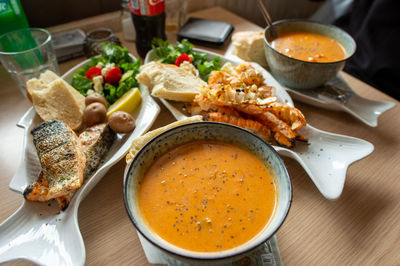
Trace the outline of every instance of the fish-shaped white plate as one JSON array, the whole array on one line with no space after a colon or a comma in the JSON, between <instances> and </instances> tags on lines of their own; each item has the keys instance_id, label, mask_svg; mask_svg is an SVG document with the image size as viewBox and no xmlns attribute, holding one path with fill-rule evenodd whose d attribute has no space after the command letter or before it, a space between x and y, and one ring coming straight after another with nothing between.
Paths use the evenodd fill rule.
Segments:
<instances>
[{"instance_id":1,"label":"fish-shaped white plate","mask_svg":"<svg viewBox=\"0 0 400 266\"><path fill-rule=\"evenodd\" d=\"M142 102L133 114L136 124L135 130L129 134L117 134L117 137L103 162L98 168L84 183L77 191L65 211L60 212L55 201L48 203L33 202L25 200L18 210L0 225L0 263L21 259L27 260L40 265L84 265L86 256L84 242L79 229L78 218L78 212L79 204L92 189L102 178L112 166L125 156L130 147L132 140L146 132L152 125L160 111L160 107L149 94L148 89L141 87ZM32 106L24 115L17 125L25 130L23 148L23 157L19 167L9 186L12 191L22 194L26 187L36 180L41 169L30 131L42 121L36 114L35 110ZM90 60L86 60L68 71L62 78L70 83L73 75L77 70L87 64Z\"/></svg>"},{"instance_id":2,"label":"fish-shaped white plate","mask_svg":"<svg viewBox=\"0 0 400 266\"><path fill-rule=\"evenodd\" d=\"M324 197L333 200L339 198L343 190L347 169L350 164L370 154L374 148L372 144L364 140L353 137L335 134L319 130L308 124L298 131L309 139L308 144L298 142L294 148L288 149L283 147L275 146L274 147L280 155L290 157L298 161L307 173ZM279 101L290 106L294 106L293 101L286 91L272 76L272 75L256 63L252 63L254 67L260 70L265 78L265 84L276 87L276 95ZM181 104L166 100L160 99L162 103L166 106L178 121L186 117L181 108ZM211 52L199 49L193 49L197 52L207 54L208 61L216 56L220 56L221 65L227 62L237 65L242 60L236 60L215 54ZM151 51L146 55L145 63L157 60L156 55Z\"/></svg>"}]
</instances>

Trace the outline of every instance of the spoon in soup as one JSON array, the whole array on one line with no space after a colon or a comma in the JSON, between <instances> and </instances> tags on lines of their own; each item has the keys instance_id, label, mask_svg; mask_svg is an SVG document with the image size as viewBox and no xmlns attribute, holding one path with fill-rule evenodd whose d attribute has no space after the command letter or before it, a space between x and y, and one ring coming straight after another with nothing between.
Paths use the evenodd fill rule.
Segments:
<instances>
[{"instance_id":1,"label":"spoon in soup","mask_svg":"<svg viewBox=\"0 0 400 266\"><path fill-rule=\"evenodd\" d=\"M270 15L263 3L262 0L258 0L258 3L261 8L261 9L263 16L267 23L270 28L271 34L271 35L274 39L277 38L277 31L276 33L275 29L272 24L272 20Z\"/></svg>"}]
</instances>

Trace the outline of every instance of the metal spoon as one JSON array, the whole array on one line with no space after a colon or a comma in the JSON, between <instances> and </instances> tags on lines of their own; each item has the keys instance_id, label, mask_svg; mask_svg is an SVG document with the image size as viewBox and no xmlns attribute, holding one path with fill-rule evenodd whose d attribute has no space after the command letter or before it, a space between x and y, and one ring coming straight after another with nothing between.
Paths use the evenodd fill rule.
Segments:
<instances>
[{"instance_id":1,"label":"metal spoon","mask_svg":"<svg viewBox=\"0 0 400 266\"><path fill-rule=\"evenodd\" d=\"M263 16L267 23L270 29L272 37L275 38L277 38L277 33L275 29L272 24L272 20L270 15L263 3L262 0L258 0L258 3L261 8L261 9Z\"/></svg>"}]
</instances>

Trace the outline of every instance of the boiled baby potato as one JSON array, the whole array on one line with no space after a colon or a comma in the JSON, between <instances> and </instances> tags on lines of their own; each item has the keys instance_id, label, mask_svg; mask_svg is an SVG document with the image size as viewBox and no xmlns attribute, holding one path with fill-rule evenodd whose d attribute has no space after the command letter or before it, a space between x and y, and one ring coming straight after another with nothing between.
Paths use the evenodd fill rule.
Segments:
<instances>
[{"instance_id":1,"label":"boiled baby potato","mask_svg":"<svg viewBox=\"0 0 400 266\"><path fill-rule=\"evenodd\" d=\"M97 102L93 102L86 107L83 114L83 120L86 125L90 127L91 126L104 122L106 119L106 107L101 103Z\"/></svg>"},{"instance_id":2,"label":"boiled baby potato","mask_svg":"<svg viewBox=\"0 0 400 266\"><path fill-rule=\"evenodd\" d=\"M98 93L94 93L87 96L86 95L85 102L86 107L92 103L97 102L103 104L106 108L108 107L108 103L104 96Z\"/></svg>"},{"instance_id":3,"label":"boiled baby potato","mask_svg":"<svg viewBox=\"0 0 400 266\"><path fill-rule=\"evenodd\" d=\"M133 117L129 113L122 111L116 111L109 116L108 121L111 128L111 129L117 133L129 133L133 131L135 127L135 121Z\"/></svg>"}]
</instances>

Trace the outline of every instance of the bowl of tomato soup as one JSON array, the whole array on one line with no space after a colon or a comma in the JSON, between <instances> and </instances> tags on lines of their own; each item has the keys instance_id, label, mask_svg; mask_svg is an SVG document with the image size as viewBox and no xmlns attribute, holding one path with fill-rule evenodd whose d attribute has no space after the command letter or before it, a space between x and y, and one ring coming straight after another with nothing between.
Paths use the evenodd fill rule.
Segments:
<instances>
[{"instance_id":1,"label":"bowl of tomato soup","mask_svg":"<svg viewBox=\"0 0 400 266\"><path fill-rule=\"evenodd\" d=\"M290 208L292 193L290 178L283 162L274 149L262 139L249 131L232 125L213 122L198 122L177 127L158 135L143 147L136 155L127 169L124 180L124 198L126 210L137 231L158 249L183 261L199 263L223 263L234 260L258 247L274 235L285 219Z\"/></svg>"},{"instance_id":2,"label":"bowl of tomato soup","mask_svg":"<svg viewBox=\"0 0 400 266\"><path fill-rule=\"evenodd\" d=\"M344 67L345 63L354 53L356 49L356 44L351 36L336 26L323 24L316 22L304 20L282 20L273 23L273 27L277 33L277 37L273 37L269 26L266 28L264 34L264 47L266 59L271 72L276 79L282 84L288 87L298 89L306 89L318 87L322 85L338 73Z\"/></svg>"}]
</instances>

